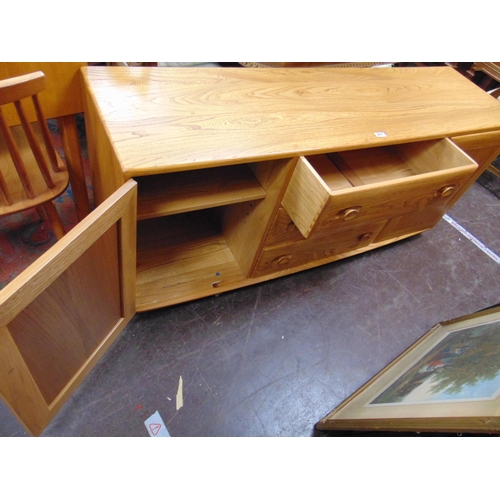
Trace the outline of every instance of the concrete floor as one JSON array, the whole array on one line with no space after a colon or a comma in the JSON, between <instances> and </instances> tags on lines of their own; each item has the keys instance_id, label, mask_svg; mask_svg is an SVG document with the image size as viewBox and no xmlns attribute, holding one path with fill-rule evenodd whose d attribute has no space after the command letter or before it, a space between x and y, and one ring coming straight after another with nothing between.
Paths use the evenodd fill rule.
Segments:
<instances>
[{"instance_id":1,"label":"concrete floor","mask_svg":"<svg viewBox=\"0 0 500 500\"><path fill-rule=\"evenodd\" d=\"M46 429L42 436L149 436L144 421L158 410L171 436L322 436L326 434L315 430L316 423L438 322L468 314L500 303L500 265L443 219L434 229L423 234L375 251L270 282L177 306L137 315ZM500 179L491 176L472 187L448 214L496 254L500 256L499 193ZM0 407L0 436L27 436L22 427L2 403ZM176 398L180 377L183 382L183 406L176 410Z\"/></svg>"}]
</instances>

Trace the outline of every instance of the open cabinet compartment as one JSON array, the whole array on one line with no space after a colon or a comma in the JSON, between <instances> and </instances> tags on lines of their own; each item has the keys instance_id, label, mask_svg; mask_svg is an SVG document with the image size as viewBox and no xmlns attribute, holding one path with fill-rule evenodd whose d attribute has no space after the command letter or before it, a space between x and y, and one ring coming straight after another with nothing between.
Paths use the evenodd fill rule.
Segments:
<instances>
[{"instance_id":1,"label":"open cabinet compartment","mask_svg":"<svg viewBox=\"0 0 500 500\"><path fill-rule=\"evenodd\" d=\"M266 197L266 192L253 173L250 164L237 165L189 171L185 171L139 177L134 178L138 184L138 210L137 219L141 220L210 208L248 201L258 200Z\"/></svg>"},{"instance_id":2,"label":"open cabinet compartment","mask_svg":"<svg viewBox=\"0 0 500 500\"><path fill-rule=\"evenodd\" d=\"M137 279L136 305L139 312L219 293L241 286L250 275L259 251L261 242L281 199L285 185L295 164L293 160L274 160L227 167L219 167L152 176L151 185L158 181L156 189L158 203L163 205L163 209L138 222ZM151 181L140 181L138 213L146 213L141 203L148 203L140 187L149 186Z\"/></svg>"},{"instance_id":3,"label":"open cabinet compartment","mask_svg":"<svg viewBox=\"0 0 500 500\"><path fill-rule=\"evenodd\" d=\"M226 214L230 211L241 212L245 209L249 214L258 202L266 198L267 192L254 174L255 164L236 165L160 174L136 178L138 185L138 246L136 302L138 312L172 304L198 297L219 293L221 287L234 285L246 277L231 249L231 245L225 238Z\"/></svg>"},{"instance_id":4,"label":"open cabinet compartment","mask_svg":"<svg viewBox=\"0 0 500 500\"><path fill-rule=\"evenodd\" d=\"M222 287L234 285L246 277L233 254L229 245L224 236L223 210L219 208L211 208L146 220L138 221L137 278L136 301L137 310L142 311L173 304L196 297L201 293L205 296L219 293Z\"/></svg>"}]
</instances>

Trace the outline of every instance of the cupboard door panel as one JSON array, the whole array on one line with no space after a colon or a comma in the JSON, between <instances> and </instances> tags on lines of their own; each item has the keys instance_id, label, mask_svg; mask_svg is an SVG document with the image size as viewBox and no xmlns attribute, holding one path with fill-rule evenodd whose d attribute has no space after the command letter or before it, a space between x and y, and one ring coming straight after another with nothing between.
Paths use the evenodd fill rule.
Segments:
<instances>
[{"instance_id":1,"label":"cupboard door panel","mask_svg":"<svg viewBox=\"0 0 500 500\"><path fill-rule=\"evenodd\" d=\"M129 181L74 228L20 275L0 291L0 394L7 404L32 434L39 435L132 317L135 312L136 187L136 182Z\"/></svg>"},{"instance_id":2,"label":"cupboard door panel","mask_svg":"<svg viewBox=\"0 0 500 500\"><path fill-rule=\"evenodd\" d=\"M7 325L12 337L47 404L51 404L106 336L109 331L121 319L118 259L118 248L112 243L117 241L116 227L113 226L100 238L51 285L35 299L15 318Z\"/></svg>"}]
</instances>

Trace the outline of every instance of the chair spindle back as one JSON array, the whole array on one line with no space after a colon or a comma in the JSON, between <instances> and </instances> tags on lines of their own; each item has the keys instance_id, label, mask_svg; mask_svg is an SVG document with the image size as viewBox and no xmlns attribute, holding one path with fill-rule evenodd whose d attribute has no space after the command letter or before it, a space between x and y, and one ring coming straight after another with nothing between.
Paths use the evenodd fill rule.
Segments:
<instances>
[{"instance_id":1,"label":"chair spindle back","mask_svg":"<svg viewBox=\"0 0 500 500\"><path fill-rule=\"evenodd\" d=\"M18 175L27 197L32 200L35 196L29 176L18 147L2 111L2 106L13 102L25 134L39 169L48 188L54 188L54 183L50 171L37 139L32 125L29 121L22 100L30 97L34 107L46 151L53 171L60 172L55 149L52 143L46 119L43 113L37 94L45 88L45 75L39 71L22 76L7 79L0 82L0 132L3 136ZM7 205L13 204L6 183L0 171L0 191Z\"/></svg>"}]
</instances>

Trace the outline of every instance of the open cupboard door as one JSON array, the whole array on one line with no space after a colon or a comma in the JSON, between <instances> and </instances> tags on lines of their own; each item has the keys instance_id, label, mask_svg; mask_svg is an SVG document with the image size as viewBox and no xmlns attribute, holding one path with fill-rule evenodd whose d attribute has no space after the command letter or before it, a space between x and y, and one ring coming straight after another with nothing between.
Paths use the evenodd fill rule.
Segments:
<instances>
[{"instance_id":1,"label":"open cupboard door","mask_svg":"<svg viewBox=\"0 0 500 500\"><path fill-rule=\"evenodd\" d=\"M137 185L131 179L106 200L20 275L0 291L0 395L32 435L39 435L135 314L136 223Z\"/></svg>"}]
</instances>

